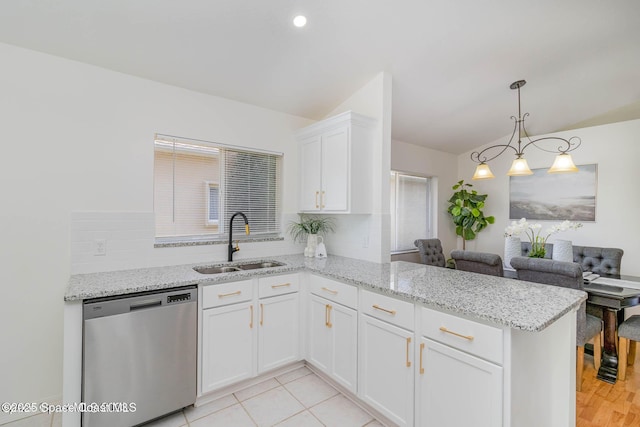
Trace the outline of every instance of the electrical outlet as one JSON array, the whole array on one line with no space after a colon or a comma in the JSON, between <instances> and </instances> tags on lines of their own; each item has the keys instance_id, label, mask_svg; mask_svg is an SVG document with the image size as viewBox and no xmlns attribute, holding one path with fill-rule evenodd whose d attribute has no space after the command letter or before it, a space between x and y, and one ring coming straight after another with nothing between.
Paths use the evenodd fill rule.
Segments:
<instances>
[{"instance_id":1,"label":"electrical outlet","mask_svg":"<svg viewBox=\"0 0 640 427\"><path fill-rule=\"evenodd\" d=\"M106 243L107 243L106 239L95 239L94 242L94 256L105 256L106 254Z\"/></svg>"}]
</instances>

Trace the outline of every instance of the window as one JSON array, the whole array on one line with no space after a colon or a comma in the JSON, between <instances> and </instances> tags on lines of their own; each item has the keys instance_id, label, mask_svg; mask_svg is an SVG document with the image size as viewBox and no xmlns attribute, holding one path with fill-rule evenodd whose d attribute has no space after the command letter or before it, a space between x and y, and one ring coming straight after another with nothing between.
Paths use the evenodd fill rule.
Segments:
<instances>
[{"instance_id":1,"label":"window","mask_svg":"<svg viewBox=\"0 0 640 427\"><path fill-rule=\"evenodd\" d=\"M416 250L413 242L417 239L428 238L432 237L431 226L431 198L430 194L431 178L414 176L391 170L390 183L391 193L390 197L391 225L391 252L399 252Z\"/></svg>"},{"instance_id":2,"label":"window","mask_svg":"<svg viewBox=\"0 0 640 427\"><path fill-rule=\"evenodd\" d=\"M220 239L228 232L225 228L232 214L240 210L247 215L252 235L280 233L280 203L281 154L257 151L215 143L157 135L155 142L154 167L154 208L156 223L156 237L168 240ZM237 220L234 224L234 232L244 234L244 222Z\"/></svg>"}]
</instances>

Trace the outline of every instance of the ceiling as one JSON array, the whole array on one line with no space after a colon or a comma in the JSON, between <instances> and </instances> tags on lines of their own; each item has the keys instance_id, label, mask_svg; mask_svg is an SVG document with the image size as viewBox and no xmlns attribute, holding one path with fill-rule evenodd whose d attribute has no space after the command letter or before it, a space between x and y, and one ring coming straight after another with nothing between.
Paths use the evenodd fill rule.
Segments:
<instances>
[{"instance_id":1,"label":"ceiling","mask_svg":"<svg viewBox=\"0 0 640 427\"><path fill-rule=\"evenodd\" d=\"M636 0L601 1L591 0L182 0L4 0L0 2L0 42L15 45L198 91L313 119L321 119L381 71L388 71L393 77L392 138L457 154L510 134L512 127L510 117L517 114L517 94L508 87L515 80L526 79L528 83L522 90L522 110L531 114L526 120L530 135L552 132L640 100L640 2ZM296 14L307 15L308 25L297 29L290 23Z\"/></svg>"}]
</instances>

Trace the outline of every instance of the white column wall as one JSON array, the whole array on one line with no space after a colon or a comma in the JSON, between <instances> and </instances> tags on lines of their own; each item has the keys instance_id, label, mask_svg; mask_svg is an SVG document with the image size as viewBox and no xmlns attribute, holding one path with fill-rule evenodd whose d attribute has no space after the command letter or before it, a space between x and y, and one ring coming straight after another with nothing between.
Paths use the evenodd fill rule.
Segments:
<instances>
[{"instance_id":1,"label":"white column wall","mask_svg":"<svg viewBox=\"0 0 640 427\"><path fill-rule=\"evenodd\" d=\"M336 232L325 237L328 253L376 262L390 262L390 234L389 179L391 147L391 75L382 71L366 85L334 109L327 117L333 116L350 110L377 119L378 123L375 131L372 145L373 157L371 184L371 190L373 194L373 206L372 215L335 215L337 227Z\"/></svg>"}]
</instances>

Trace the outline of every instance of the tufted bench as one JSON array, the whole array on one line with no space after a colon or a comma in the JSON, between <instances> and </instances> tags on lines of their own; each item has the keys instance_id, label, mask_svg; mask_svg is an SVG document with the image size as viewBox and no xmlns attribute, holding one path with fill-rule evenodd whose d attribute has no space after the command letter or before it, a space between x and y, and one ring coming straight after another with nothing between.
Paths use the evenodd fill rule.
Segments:
<instances>
[{"instance_id":1,"label":"tufted bench","mask_svg":"<svg viewBox=\"0 0 640 427\"><path fill-rule=\"evenodd\" d=\"M620 275L621 267L621 261L624 250L617 248L607 248L599 247L579 246L573 245L573 262L579 263L583 271L590 271L599 274L603 274ZM522 256L527 256L531 249L531 244L528 242L521 242ZM545 258L552 258L553 244L545 244L546 252Z\"/></svg>"}]
</instances>

